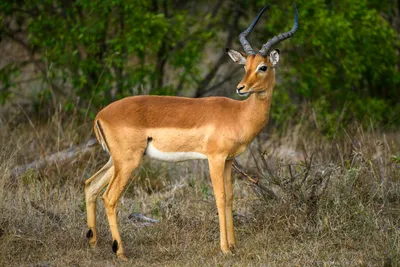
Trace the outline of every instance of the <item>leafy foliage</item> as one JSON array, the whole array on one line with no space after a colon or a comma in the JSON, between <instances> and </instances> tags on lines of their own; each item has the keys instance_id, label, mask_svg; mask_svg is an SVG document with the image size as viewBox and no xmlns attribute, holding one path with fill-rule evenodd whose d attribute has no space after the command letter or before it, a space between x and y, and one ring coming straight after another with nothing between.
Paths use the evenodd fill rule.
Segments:
<instances>
[{"instance_id":1,"label":"leafy foliage","mask_svg":"<svg viewBox=\"0 0 400 267\"><path fill-rule=\"evenodd\" d=\"M13 42L27 49L29 60L21 62L8 62L0 65L0 99L3 103L13 96L12 90L19 74L25 65L33 62L45 81L40 97L55 100L54 95L63 95L67 102L64 107L71 110L77 103L86 110L88 105L95 110L113 100L134 94L194 95L203 96L224 84L234 89L235 72L232 65L224 65L227 57L220 52L222 47L237 43L237 36L266 2L258 0L245 2L239 1L209 3L205 1L159 1L119 0L89 1L85 0L63 1L46 0L39 1L0 2L0 37ZM294 117L303 103L310 103L321 131L328 135L334 135L339 128L354 120L387 128L400 125L400 106L397 101L400 97L399 48L400 10L394 2L370 0L341 0L337 1L315 0L298 0L297 4L300 20L300 28L294 37L278 45L282 60L278 68L278 82L272 112L273 121L280 124ZM291 0L277 1L272 0L268 11L249 38L254 48L258 48L274 35L286 31L291 27L294 15ZM220 67L229 71L219 72Z\"/></svg>"},{"instance_id":2,"label":"leafy foliage","mask_svg":"<svg viewBox=\"0 0 400 267\"><path fill-rule=\"evenodd\" d=\"M127 1L110 0L102 1L49 1L19 2L15 3L3 2L0 7L3 12L3 35L18 41L17 32L25 31L27 40L22 42L29 51L39 56L45 78L61 90L69 84L74 90L77 96L81 97L85 103L90 100L96 105L108 103L114 99L132 94L132 89L137 93L143 88L150 88L150 93L165 94L174 94L171 84L164 84L166 66L181 83L190 84L197 76L188 74L199 72L197 62L200 58L205 44L215 33L214 29L198 34L206 22L211 24L212 18L207 15L201 23L189 14L187 9L176 9L172 1L163 1L159 6L158 2L133 0ZM9 66L2 71L3 90L11 87ZM11 24L19 17L23 18L18 26Z\"/></svg>"},{"instance_id":3,"label":"leafy foliage","mask_svg":"<svg viewBox=\"0 0 400 267\"><path fill-rule=\"evenodd\" d=\"M357 1L348 0L330 1L312 0L314 1L298 1L299 16L301 17L300 30L295 37L282 44L282 57L286 60L283 64L290 67L284 69L284 80L279 90L285 90L286 95L296 95L299 102L310 100L323 129L327 134L332 134L338 122L345 123L355 119L370 123L370 119L379 125L399 123L400 119L397 114L400 110L398 103L400 80L398 69L397 55L399 47L398 35L388 22L384 19L379 11L370 7L374 1L361 0ZM291 25L289 20L293 17L291 9L272 8L270 21L266 25L267 30L272 35L278 32L277 25ZM282 112L292 110L293 98L283 97L290 101L282 101L285 107L280 106L281 113L276 113L275 118L279 120L286 119ZM285 1L285 5L279 2L279 6L290 6L290 1Z\"/></svg>"}]
</instances>

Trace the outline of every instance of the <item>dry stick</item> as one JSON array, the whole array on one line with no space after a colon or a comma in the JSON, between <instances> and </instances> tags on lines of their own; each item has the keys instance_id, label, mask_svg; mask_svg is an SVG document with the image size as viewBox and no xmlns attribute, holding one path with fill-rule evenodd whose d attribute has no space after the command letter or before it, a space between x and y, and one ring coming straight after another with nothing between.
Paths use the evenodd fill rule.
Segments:
<instances>
[{"instance_id":1,"label":"dry stick","mask_svg":"<svg viewBox=\"0 0 400 267\"><path fill-rule=\"evenodd\" d=\"M315 153L312 153L308 164L306 159L305 162L306 171L302 180L299 186L299 188L303 185L308 177L312 166L312 162L314 154Z\"/></svg>"},{"instance_id":2,"label":"dry stick","mask_svg":"<svg viewBox=\"0 0 400 267\"><path fill-rule=\"evenodd\" d=\"M59 162L68 160L73 159L80 155L90 152L94 149L94 145L96 144L96 139L89 139L85 144L66 149L48 156L43 156L38 160L36 160L28 164L23 165L15 167L12 171L12 174L17 176L22 174L29 169L33 169L37 170L49 164L53 164Z\"/></svg>"},{"instance_id":3,"label":"dry stick","mask_svg":"<svg viewBox=\"0 0 400 267\"><path fill-rule=\"evenodd\" d=\"M281 183L277 177L275 175L269 166L265 158L264 159L265 152L261 153L261 150L260 152L261 160L262 160L264 167L267 171L269 175L273 180L274 183L278 185L282 184Z\"/></svg>"},{"instance_id":4,"label":"dry stick","mask_svg":"<svg viewBox=\"0 0 400 267\"><path fill-rule=\"evenodd\" d=\"M254 179L248 175L248 174L241 170L238 166L239 165L235 159L233 162L233 167L241 174L245 177L251 182L259 188L264 191L274 199L277 200L281 199L271 190L272 189L267 188L259 183L259 178L255 179ZM264 196L266 195L262 194L264 198L266 197Z\"/></svg>"},{"instance_id":5,"label":"dry stick","mask_svg":"<svg viewBox=\"0 0 400 267\"><path fill-rule=\"evenodd\" d=\"M259 181L259 179L254 179L247 174L243 171L237 166L238 164L236 160L234 160L233 163L233 167L240 173L244 176L250 181L255 184L258 185Z\"/></svg>"},{"instance_id":6,"label":"dry stick","mask_svg":"<svg viewBox=\"0 0 400 267\"><path fill-rule=\"evenodd\" d=\"M253 151L250 147L249 150L254 162L259 173L262 173L261 169L259 165L258 161L257 161ZM259 150L259 155L261 155L261 154ZM259 143L258 146L260 146ZM258 139L257 140L258 142Z\"/></svg>"}]
</instances>

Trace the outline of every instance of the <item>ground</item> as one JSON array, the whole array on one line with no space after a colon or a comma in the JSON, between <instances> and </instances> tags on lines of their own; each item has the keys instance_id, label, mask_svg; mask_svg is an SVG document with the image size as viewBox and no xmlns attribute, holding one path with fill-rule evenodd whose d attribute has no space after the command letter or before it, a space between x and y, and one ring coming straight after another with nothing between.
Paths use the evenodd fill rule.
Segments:
<instances>
[{"instance_id":1,"label":"ground","mask_svg":"<svg viewBox=\"0 0 400 267\"><path fill-rule=\"evenodd\" d=\"M328 140L306 129L292 131L285 135L271 134L267 141L260 137L238 161L252 177L259 177L262 190L234 171L234 213L237 247L232 254L224 255L220 252L218 217L206 162L200 161L171 164L145 160L135 175L139 178L130 184L118 206L119 226L129 262L120 262L111 249L112 242L102 201L97 201L99 240L96 249L89 248L86 238L87 227L84 194L84 181L106 162L107 156L99 147L89 153L70 161L47 165L39 170L30 169L21 174L13 174L14 168L41 157L81 143L90 138L90 122L64 124L55 118L39 126L36 122L7 126L9 130L1 132L2 146L0 160L0 266L225 266L400 266L400 194L399 133L382 133L375 130L355 128L354 133ZM133 211L160 221L146 226L133 222L128 217Z\"/></svg>"}]
</instances>

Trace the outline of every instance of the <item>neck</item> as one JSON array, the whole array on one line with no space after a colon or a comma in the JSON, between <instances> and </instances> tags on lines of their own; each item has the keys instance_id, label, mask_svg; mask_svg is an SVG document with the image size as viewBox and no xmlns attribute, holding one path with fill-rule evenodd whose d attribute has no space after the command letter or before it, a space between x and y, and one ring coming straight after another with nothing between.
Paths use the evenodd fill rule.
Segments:
<instances>
[{"instance_id":1,"label":"neck","mask_svg":"<svg viewBox=\"0 0 400 267\"><path fill-rule=\"evenodd\" d=\"M250 142L261 132L267 123L269 119L270 110L273 90L273 87L263 92L252 94L247 100L243 101L244 107L244 113L242 125L245 130L246 135L245 139Z\"/></svg>"}]
</instances>

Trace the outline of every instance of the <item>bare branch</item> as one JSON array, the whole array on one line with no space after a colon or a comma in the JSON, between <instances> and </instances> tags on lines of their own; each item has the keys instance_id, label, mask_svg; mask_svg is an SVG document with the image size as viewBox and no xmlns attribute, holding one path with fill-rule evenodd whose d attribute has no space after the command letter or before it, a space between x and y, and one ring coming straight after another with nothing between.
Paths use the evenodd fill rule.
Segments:
<instances>
[{"instance_id":1,"label":"bare branch","mask_svg":"<svg viewBox=\"0 0 400 267\"><path fill-rule=\"evenodd\" d=\"M258 189L262 191L272 198L276 200L279 200L279 197L270 189L259 183L259 178L255 179L251 177L246 173L242 170L242 168L239 163L235 160L233 162L233 166L235 169L236 170L245 177L251 182L253 183L253 189ZM258 192L259 193L264 197L262 198L267 198L265 194Z\"/></svg>"},{"instance_id":2,"label":"bare branch","mask_svg":"<svg viewBox=\"0 0 400 267\"><path fill-rule=\"evenodd\" d=\"M12 171L13 175L17 176L22 174L29 169L33 169L37 170L42 168L47 165L54 164L61 162L64 162L69 160L74 159L79 156L93 151L97 142L96 139L89 139L85 144L77 146L57 152L48 156L43 157L40 159L24 165L15 167Z\"/></svg>"},{"instance_id":3,"label":"bare branch","mask_svg":"<svg viewBox=\"0 0 400 267\"><path fill-rule=\"evenodd\" d=\"M256 179L254 179L247 174L238 167L239 165L237 161L235 159L233 162L233 167L240 173L244 176L250 181L255 184L258 184L259 180L258 178Z\"/></svg>"}]
</instances>

